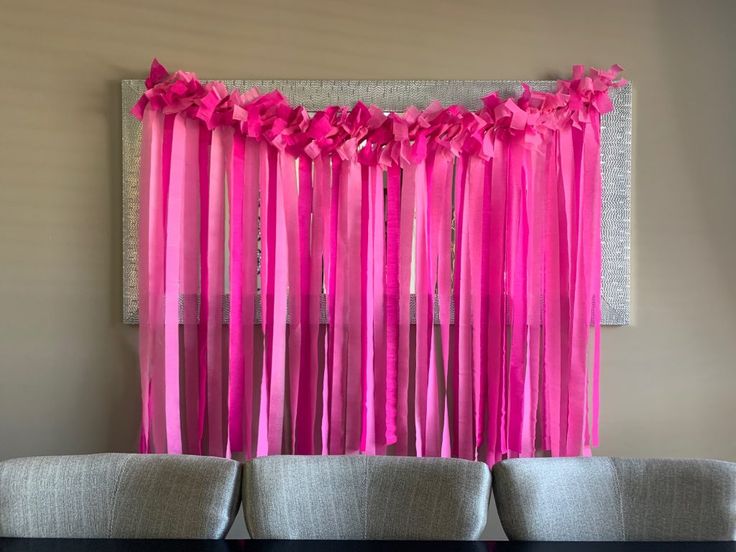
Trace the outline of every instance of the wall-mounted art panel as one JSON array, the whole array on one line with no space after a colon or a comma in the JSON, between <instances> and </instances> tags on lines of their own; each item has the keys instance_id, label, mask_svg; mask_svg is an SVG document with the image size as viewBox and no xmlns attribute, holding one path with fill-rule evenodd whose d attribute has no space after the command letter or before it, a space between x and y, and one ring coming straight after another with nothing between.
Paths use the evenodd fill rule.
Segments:
<instances>
[{"instance_id":1,"label":"wall-mounted art panel","mask_svg":"<svg viewBox=\"0 0 736 552\"><path fill-rule=\"evenodd\" d=\"M615 109L603 116L601 129L602 205L602 325L627 325L630 320L630 220L631 174L632 88L630 83L622 87L608 90ZM318 111L329 105L352 105L359 99L367 104L374 104L386 111L402 112L410 105L424 106L435 99L445 105L459 104L475 110L480 106L480 98L496 89L504 96L519 95L522 81L495 80L483 81L409 81L305 80L223 80L228 87L243 90L255 87L265 91L279 88L292 103L303 105L310 111ZM139 172L141 123L130 114L130 110L145 90L144 80L122 80L123 233L123 321L135 325L138 321L138 270ZM556 81L525 81L535 89L553 91L556 87ZM256 304L256 319L258 323L260 310ZM323 320L326 315L323 301Z\"/></svg>"}]
</instances>

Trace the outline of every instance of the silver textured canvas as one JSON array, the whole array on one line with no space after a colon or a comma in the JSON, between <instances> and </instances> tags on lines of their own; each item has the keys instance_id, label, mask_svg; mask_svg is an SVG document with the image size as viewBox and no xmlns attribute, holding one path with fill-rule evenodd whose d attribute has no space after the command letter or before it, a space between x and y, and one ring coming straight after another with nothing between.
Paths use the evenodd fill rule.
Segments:
<instances>
[{"instance_id":1,"label":"silver textured canvas","mask_svg":"<svg viewBox=\"0 0 736 552\"><path fill-rule=\"evenodd\" d=\"M603 196L602 201L602 323L606 325L627 325L630 321L630 229L632 88L630 83L623 87L609 90L615 110L602 118L601 150ZM536 89L550 91L556 89L556 81L514 81L504 80L472 81L460 80L426 81L399 80L393 81L326 80L224 80L227 87L243 90L253 87L268 91L279 88L293 104L301 104L309 111L317 111L329 105L351 105L360 99L367 104L374 104L387 111L403 111L410 105L423 106L436 99L445 105L460 104L472 109L480 108L482 97L497 89L504 96L518 95L521 91L521 83L526 82ZM145 90L144 80L122 80L123 235L123 321L128 324L138 323L137 253L138 213L138 188L141 128L140 122L130 114L130 110ZM260 322L260 309L258 304L256 322ZM323 300L322 317L327 320ZM435 320L439 314L435 308Z\"/></svg>"}]
</instances>

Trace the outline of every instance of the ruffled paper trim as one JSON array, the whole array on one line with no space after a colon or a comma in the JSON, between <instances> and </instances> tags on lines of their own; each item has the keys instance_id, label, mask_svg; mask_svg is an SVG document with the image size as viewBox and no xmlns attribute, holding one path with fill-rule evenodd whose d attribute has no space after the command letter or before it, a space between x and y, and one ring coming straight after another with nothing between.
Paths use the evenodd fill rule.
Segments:
<instances>
[{"instance_id":1,"label":"ruffled paper trim","mask_svg":"<svg viewBox=\"0 0 736 552\"><path fill-rule=\"evenodd\" d=\"M154 58L146 84L147 90L130 112L141 120L146 108L169 114L181 113L204 122L208 128L231 127L245 136L269 143L278 149L296 156L304 154L313 159L324 153L334 153L344 160L357 158L364 165L388 167L416 164L425 159L429 148L443 148L456 157L469 153L485 159L492 158L494 138L519 140L529 147L538 147L552 132L568 126L577 128L589 121L593 113L604 114L613 109L608 89L624 86L627 81L618 77L623 69L616 64L605 70L574 65L571 80L559 80L556 92L537 91L525 84L520 98L502 99L496 91L484 97L482 108L474 112L460 105L442 106L437 100L422 110L412 105L403 114L391 113L387 115L378 107L357 102L353 107L331 106L310 116L303 106L292 106L280 91L261 92L254 88L246 91L228 90L222 82L201 83L194 73L179 71L170 73Z\"/></svg>"}]
</instances>

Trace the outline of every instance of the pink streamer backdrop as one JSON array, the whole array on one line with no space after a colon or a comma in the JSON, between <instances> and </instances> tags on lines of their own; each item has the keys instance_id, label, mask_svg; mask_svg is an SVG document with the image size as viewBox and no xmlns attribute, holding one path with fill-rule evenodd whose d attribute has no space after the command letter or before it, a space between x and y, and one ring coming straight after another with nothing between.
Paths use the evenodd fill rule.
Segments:
<instances>
[{"instance_id":1,"label":"pink streamer backdrop","mask_svg":"<svg viewBox=\"0 0 736 552\"><path fill-rule=\"evenodd\" d=\"M222 82L201 83L192 72L169 72L154 59L145 93L132 111L143 123L140 185L140 356L142 407L140 451L250 457L269 454L408 454L476 459L489 462L547 452L555 456L587 455L598 443L600 335L601 239L600 116L612 109L607 90L623 85L618 65L604 71L574 66L571 80L561 80L554 94L525 88L520 98L505 99L489 93L479 111L437 104L386 115L376 106L331 107L310 116L302 106L291 106L280 92L228 91ZM327 325L320 324L322 296L326 297ZM416 296L416 322L410 322L411 294ZM256 325L256 299L260 295L262 324ZM229 297L229 325L223 314Z\"/></svg>"}]
</instances>

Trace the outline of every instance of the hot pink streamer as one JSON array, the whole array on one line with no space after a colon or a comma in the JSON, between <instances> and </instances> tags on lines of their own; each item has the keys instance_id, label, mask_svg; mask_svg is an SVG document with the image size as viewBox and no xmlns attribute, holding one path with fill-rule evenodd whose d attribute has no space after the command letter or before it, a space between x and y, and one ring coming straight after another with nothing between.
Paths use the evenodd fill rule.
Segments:
<instances>
[{"instance_id":1,"label":"hot pink streamer","mask_svg":"<svg viewBox=\"0 0 736 552\"><path fill-rule=\"evenodd\" d=\"M527 263L527 223L525 213L526 177L529 171L525 164L524 147L518 142L513 142L510 146L507 185L507 196L509 200L507 204L508 235L506 256L508 263L513 269L509 275L506 294L509 298L511 333L508 368L508 392L505 397L508 402L507 412L508 428L508 451L518 455L523 454L523 417L526 381L528 376L525 363L525 356L527 345L527 291L526 287Z\"/></svg>"},{"instance_id":2,"label":"hot pink streamer","mask_svg":"<svg viewBox=\"0 0 736 552\"><path fill-rule=\"evenodd\" d=\"M599 446L600 382L601 299L602 257L601 224L602 196L600 149L600 114L594 114L593 129L595 141L595 150L592 154L594 166L593 174L595 180L593 192L594 198L594 207L592 215L592 233L593 237L592 266L592 272L589 282L594 300L593 304L592 323L594 327L594 346L592 374L592 434L586 444L588 449Z\"/></svg>"},{"instance_id":3,"label":"hot pink streamer","mask_svg":"<svg viewBox=\"0 0 736 552\"><path fill-rule=\"evenodd\" d=\"M309 325L304 323L302 309L302 298L301 286L302 282L301 265L301 241L299 219L299 191L297 186L296 165L296 159L288 153L280 152L280 172L283 185L284 216L287 244L288 304L291 320L288 331L288 360L287 364L289 397L289 450L294 450L296 435L296 421L299 395L301 354L302 344L302 328ZM309 369L307 356L305 371ZM305 263L310 262L306 256Z\"/></svg>"},{"instance_id":4,"label":"hot pink streamer","mask_svg":"<svg viewBox=\"0 0 736 552\"><path fill-rule=\"evenodd\" d=\"M400 356L399 345L399 322L400 300L399 292L400 280L399 262L401 249L399 244L401 211L401 189L400 172L398 167L391 167L388 172L386 209L387 213L386 230L386 258L385 281L386 307L386 436L387 444L393 444L397 442L399 429L405 426L399 418L401 412L399 386L399 360Z\"/></svg>"},{"instance_id":5,"label":"hot pink streamer","mask_svg":"<svg viewBox=\"0 0 736 552\"><path fill-rule=\"evenodd\" d=\"M455 406L454 411L456 430L454 455L469 460L474 459L475 439L473 428L473 411L474 413L472 355L473 351L471 314L470 271L471 260L469 251L468 192L467 178L468 174L468 157L463 155L458 166L459 184L456 188L455 206L456 210L454 287L453 292L455 304L455 323L453 327L455 343L451 365L456 371L453 387L455 391Z\"/></svg>"},{"instance_id":6,"label":"hot pink streamer","mask_svg":"<svg viewBox=\"0 0 736 552\"><path fill-rule=\"evenodd\" d=\"M269 399L272 361L273 337L273 285L271 276L274 272L271 265L274 254L273 250L275 246L275 224L271 227L271 220L275 220L276 198L275 189L271 192L271 184L275 185L275 178L271 178L270 167L273 165L267 142L261 142L259 146L259 170L258 174L259 182L261 249L261 297L263 340L263 347L264 351L261 378L256 455L263 456L268 454L268 426L270 403Z\"/></svg>"},{"instance_id":7,"label":"hot pink streamer","mask_svg":"<svg viewBox=\"0 0 736 552\"><path fill-rule=\"evenodd\" d=\"M497 137L495 141L493 163L486 168L486 191L489 207L484 213L488 221L489 232L483 235L488 236L487 260L488 312L487 340L488 346L487 373L487 398L488 458L498 462L505 451L505 442L503 412L505 364L506 318L506 296L504 290L506 223L508 148L507 142Z\"/></svg>"},{"instance_id":8,"label":"hot pink streamer","mask_svg":"<svg viewBox=\"0 0 736 552\"><path fill-rule=\"evenodd\" d=\"M235 133L232 142L232 152L228 178L230 214L230 234L229 238L230 256L230 308L229 343L229 375L228 390L229 394L228 415L228 432L232 451L242 452L244 447L243 438L243 400L245 392L245 352L244 342L246 330L245 325L244 291L244 197L245 161L246 137ZM252 350L247 354L252 357Z\"/></svg>"},{"instance_id":9,"label":"hot pink streamer","mask_svg":"<svg viewBox=\"0 0 736 552\"><path fill-rule=\"evenodd\" d=\"M198 150L200 203L200 291L201 303L200 307L197 339L199 367L199 378L197 386L199 392L196 401L198 408L198 433L193 453L202 454L205 421L207 384L207 329L209 317L209 306L208 302L209 290L208 258L209 254L208 233L209 196L210 152L212 137L212 132L201 122L200 127ZM187 388L188 393L193 388L194 383L190 381ZM192 396L188 395L188 400L195 402Z\"/></svg>"},{"instance_id":10,"label":"hot pink streamer","mask_svg":"<svg viewBox=\"0 0 736 552\"><path fill-rule=\"evenodd\" d=\"M544 252L544 218L546 174L545 170L547 149L528 152L529 164L528 194L525 206L529 225L527 251L527 303L528 351L525 359L527 376L524 390L522 447L521 456L533 456L535 452L537 419L539 400L543 317L542 312Z\"/></svg>"},{"instance_id":11,"label":"hot pink streamer","mask_svg":"<svg viewBox=\"0 0 736 552\"><path fill-rule=\"evenodd\" d=\"M488 229L484 227L484 210L487 202L485 196L486 179L485 175L487 162L474 156L469 162L468 187L468 198L470 208L468 226L469 239L468 244L470 262L467 266L470 277L470 295L472 302L472 308L473 413L475 434L473 450L477 460L477 448L484 442L486 379L486 367L484 361L486 354L484 330L487 326L487 318L484 306L487 296L485 289L485 278L484 261L487 257L483 250L483 237L487 235Z\"/></svg>"},{"instance_id":12,"label":"hot pink streamer","mask_svg":"<svg viewBox=\"0 0 736 552\"><path fill-rule=\"evenodd\" d=\"M360 293L361 315L361 402L362 406L361 419L360 451L364 453L375 453L375 415L373 359L372 348L368 344L373 342L373 280L372 275L373 251L372 244L373 234L370 230L370 180L369 167L365 165L361 167L361 212L360 243L360 258L361 288Z\"/></svg>"},{"instance_id":13,"label":"hot pink streamer","mask_svg":"<svg viewBox=\"0 0 736 552\"><path fill-rule=\"evenodd\" d=\"M254 337L255 301L257 293L257 267L259 196L258 178L259 172L259 145L252 139L247 139L245 145L243 208L243 283L242 301L243 309L243 386L241 423L243 438L243 452L246 459L253 456L253 432L254 384Z\"/></svg>"},{"instance_id":14,"label":"hot pink streamer","mask_svg":"<svg viewBox=\"0 0 736 552\"><path fill-rule=\"evenodd\" d=\"M416 191L416 228L415 251L416 291L416 355L414 407L415 411L416 451L417 456L425 456L427 452L426 444L427 428L428 393L430 366L430 339L433 321L433 295L430 289L429 277L428 208L427 178L424 163L409 167L404 176L414 184Z\"/></svg>"},{"instance_id":15,"label":"hot pink streamer","mask_svg":"<svg viewBox=\"0 0 736 552\"><path fill-rule=\"evenodd\" d=\"M329 441L330 401L331 381L330 376L332 369L331 321L334 320L334 292L331 288L332 274L332 210L331 167L329 157L320 154L315 161L316 187L321 201L317 205L317 195L315 199L315 212L320 205L322 236L321 244L316 244L316 240L321 237L315 232L314 236L315 252L322 248L323 263L321 267L313 266L313 274L321 271L324 288L327 298L327 313L329 325L325 336L324 359L324 366L322 372L322 417L320 429L321 453L325 455L329 453ZM324 289L321 284L320 290Z\"/></svg>"},{"instance_id":16,"label":"hot pink streamer","mask_svg":"<svg viewBox=\"0 0 736 552\"><path fill-rule=\"evenodd\" d=\"M311 116L277 92L230 91L220 82L201 83L191 72L170 73L154 60L145 93L132 111L143 122L140 189L139 284L141 397L141 451L221 455L385 453L459 457L493 462L516 456L588 454L598 443L600 344L601 218L600 116L613 108L607 90L620 85L618 65L604 71L574 66L572 79L559 81L556 92L538 92L527 86L517 100L487 95L480 110L433 104L387 115L374 106L329 107ZM255 370L254 323L259 292L264 364ZM226 288L226 242L229 268Z\"/></svg>"},{"instance_id":17,"label":"hot pink streamer","mask_svg":"<svg viewBox=\"0 0 736 552\"><path fill-rule=\"evenodd\" d=\"M400 194L400 216L398 254L398 298L399 302L398 313L398 351L397 374L396 439L395 450L396 454L404 455L409 453L409 426L411 419L409 408L411 322L410 307L411 283L411 274L413 253L412 248L414 236L415 197L416 187L414 179L406 178L402 183L397 166L389 169L389 179L394 179L401 185ZM393 254L395 245L387 242L387 255Z\"/></svg>"},{"instance_id":18,"label":"hot pink streamer","mask_svg":"<svg viewBox=\"0 0 736 552\"><path fill-rule=\"evenodd\" d=\"M300 312L300 342L299 346L300 364L300 374L298 382L297 409L294 413L295 435L294 453L299 454L313 454L314 392L316 384L317 364L312 354L313 334L318 329L313 323L311 309L315 307L319 308L319 304L314 304L315 291L311 284L314 270L310 252L312 245L311 240L313 192L312 177L312 159L304 155L299 158L299 185L298 198L299 244ZM319 226L319 221L315 221L315 231Z\"/></svg>"},{"instance_id":19,"label":"hot pink streamer","mask_svg":"<svg viewBox=\"0 0 736 552\"><path fill-rule=\"evenodd\" d=\"M567 316L563 311L561 246L558 185L557 166L551 165L546 167L547 179L545 193L545 209L544 280L544 312L543 316L544 340L543 362L544 370L544 438L543 447L556 456L561 455L561 426L560 422L561 410L562 345L561 340ZM556 158L557 148L555 144L550 144L549 149L551 158Z\"/></svg>"},{"instance_id":20,"label":"hot pink streamer","mask_svg":"<svg viewBox=\"0 0 736 552\"><path fill-rule=\"evenodd\" d=\"M375 167L369 167L369 225L373 234L372 240L368 245L373 252L373 262L368 261L368 269L372 270L373 304L368 306L373 308L373 351L374 421L374 437L375 443L373 451L369 446L368 453L385 454L387 441L386 436L386 416L387 392L385 383L386 379L386 309L384 270L386 256L385 245L385 232L383 171ZM367 367L370 373L370 362Z\"/></svg>"},{"instance_id":21,"label":"hot pink streamer","mask_svg":"<svg viewBox=\"0 0 736 552\"><path fill-rule=\"evenodd\" d=\"M427 299L426 303L427 313L426 327L428 344L426 362L427 385L426 396L426 410L424 455L435 457L440 456L441 444L441 416L439 378L443 368L440 346L437 342L434 320L434 300L437 295L437 282L438 250L437 243L440 207L439 203L443 185L434 181L437 177L444 181L443 169L436 170L434 165L442 165L437 152L430 152L426 162L426 219L425 223L426 271L425 277ZM421 299L417 288L417 298ZM422 242L417 240L418 245Z\"/></svg>"}]
</instances>

